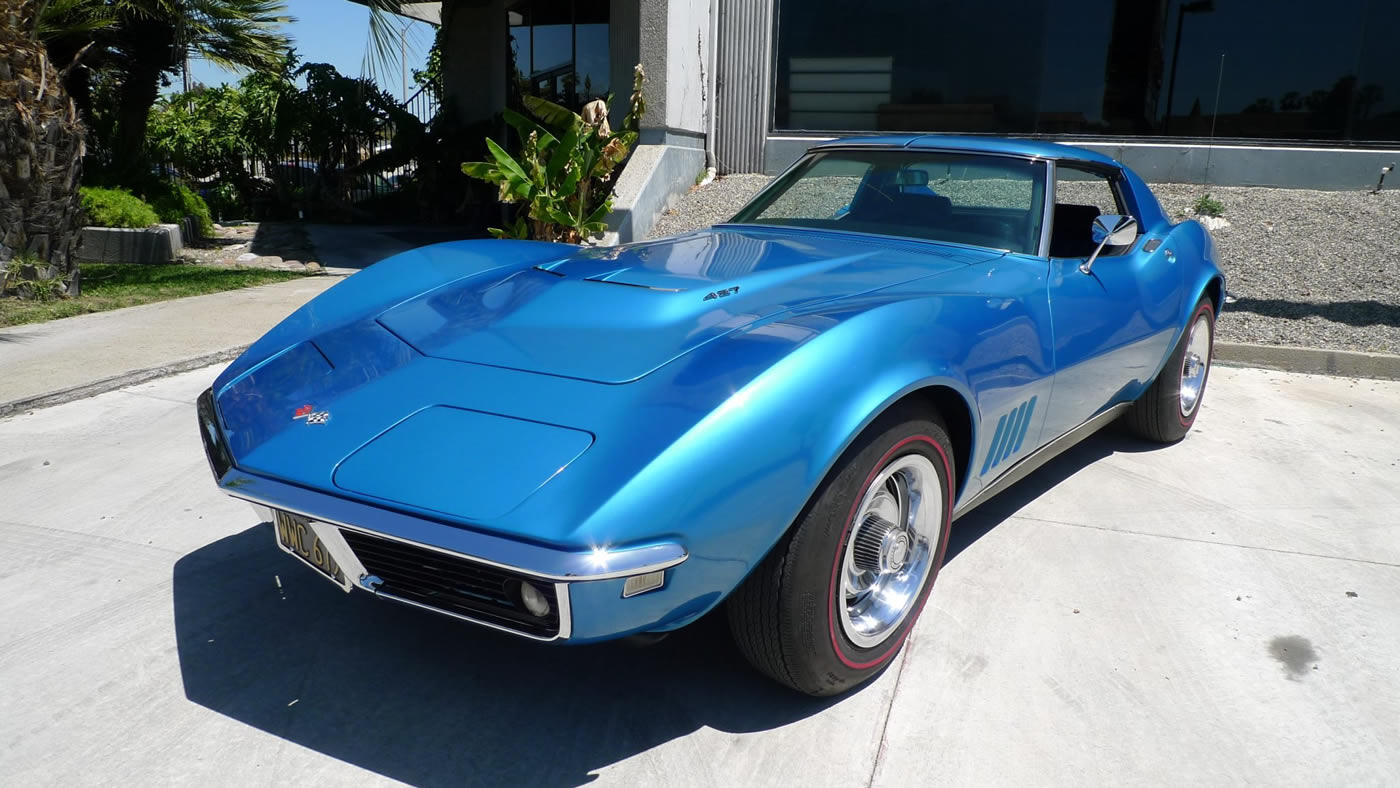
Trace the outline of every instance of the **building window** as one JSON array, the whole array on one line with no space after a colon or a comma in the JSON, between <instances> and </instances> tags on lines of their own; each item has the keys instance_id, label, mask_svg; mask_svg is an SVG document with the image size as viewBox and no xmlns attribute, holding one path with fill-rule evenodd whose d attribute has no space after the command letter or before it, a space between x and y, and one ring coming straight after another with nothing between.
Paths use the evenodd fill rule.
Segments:
<instances>
[{"instance_id":1,"label":"building window","mask_svg":"<svg viewBox=\"0 0 1400 788\"><path fill-rule=\"evenodd\" d=\"M575 110L592 100L606 97L609 91L610 69L609 36L609 3L605 0L516 0L506 4L509 23L511 53L510 74L512 95L532 95L545 98Z\"/></svg>"},{"instance_id":2,"label":"building window","mask_svg":"<svg viewBox=\"0 0 1400 788\"><path fill-rule=\"evenodd\" d=\"M864 6L859 14L840 0L779 0L776 43L774 129L817 131L893 131L1175 137L1229 138L1400 144L1400 57L1394 57L1393 31L1400 29L1400 3L1393 0L1336 0L1324 6L1301 0L994 0L980 4L951 0L905 0Z\"/></svg>"}]
</instances>

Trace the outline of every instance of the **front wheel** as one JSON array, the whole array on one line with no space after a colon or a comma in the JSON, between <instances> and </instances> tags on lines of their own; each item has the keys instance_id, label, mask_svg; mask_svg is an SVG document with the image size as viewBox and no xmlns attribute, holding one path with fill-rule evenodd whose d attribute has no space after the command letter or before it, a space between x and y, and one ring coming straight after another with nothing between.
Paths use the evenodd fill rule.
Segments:
<instances>
[{"instance_id":1,"label":"front wheel","mask_svg":"<svg viewBox=\"0 0 1400 788\"><path fill-rule=\"evenodd\" d=\"M873 677L893 659L914 625L932 587L946 549L951 522L953 479L951 445L943 426L919 413L889 413L877 420L840 459L793 527L728 601L729 622L738 647L755 667L778 681L806 694L821 696L839 694Z\"/></svg>"},{"instance_id":2,"label":"front wheel","mask_svg":"<svg viewBox=\"0 0 1400 788\"><path fill-rule=\"evenodd\" d=\"M1181 440L1194 424L1206 386L1213 351L1214 309L1210 297L1204 297L1198 304L1187 327L1167 363L1152 384L1131 407L1124 418L1131 431L1143 438L1162 443L1171 443Z\"/></svg>"}]
</instances>

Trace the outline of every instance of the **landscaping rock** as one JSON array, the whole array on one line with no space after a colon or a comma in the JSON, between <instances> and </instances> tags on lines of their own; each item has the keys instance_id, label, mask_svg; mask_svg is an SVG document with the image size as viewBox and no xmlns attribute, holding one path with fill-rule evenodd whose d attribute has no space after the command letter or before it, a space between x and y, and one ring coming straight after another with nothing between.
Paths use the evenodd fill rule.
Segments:
<instances>
[{"instance_id":1,"label":"landscaping rock","mask_svg":"<svg viewBox=\"0 0 1400 788\"><path fill-rule=\"evenodd\" d=\"M324 268L318 263L313 261L305 263L304 270L309 273L324 274L325 272Z\"/></svg>"},{"instance_id":2,"label":"landscaping rock","mask_svg":"<svg viewBox=\"0 0 1400 788\"><path fill-rule=\"evenodd\" d=\"M259 258L259 256L250 252L237 255L236 261L237 263L244 264L251 263Z\"/></svg>"}]
</instances>

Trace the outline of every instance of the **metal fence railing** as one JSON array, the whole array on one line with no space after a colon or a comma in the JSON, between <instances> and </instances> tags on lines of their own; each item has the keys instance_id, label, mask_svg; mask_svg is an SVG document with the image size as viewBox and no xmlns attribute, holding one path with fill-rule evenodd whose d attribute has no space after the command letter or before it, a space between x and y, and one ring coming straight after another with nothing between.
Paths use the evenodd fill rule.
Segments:
<instances>
[{"instance_id":1,"label":"metal fence railing","mask_svg":"<svg viewBox=\"0 0 1400 788\"><path fill-rule=\"evenodd\" d=\"M259 204L247 206L255 216L270 213L290 213L304 216L309 209L324 209L329 205L342 212L397 193L411 183L418 170L418 160L388 155L400 130L393 119L387 119L369 134L347 135L337 139L310 140L294 137L286 149L266 158L247 158L242 162L244 171L254 182L252 199ZM425 87L412 95L399 106L420 124L431 124L439 111L440 103L436 94ZM168 164L157 163L156 171L166 174L180 174ZM376 158L383 166L374 166Z\"/></svg>"}]
</instances>

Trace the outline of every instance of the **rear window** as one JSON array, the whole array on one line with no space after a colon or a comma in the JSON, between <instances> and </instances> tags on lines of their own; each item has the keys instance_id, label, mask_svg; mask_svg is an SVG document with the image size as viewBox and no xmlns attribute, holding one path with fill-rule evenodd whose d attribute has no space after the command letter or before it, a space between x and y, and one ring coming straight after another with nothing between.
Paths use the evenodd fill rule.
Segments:
<instances>
[{"instance_id":1,"label":"rear window","mask_svg":"<svg viewBox=\"0 0 1400 788\"><path fill-rule=\"evenodd\" d=\"M1045 163L1023 159L960 153L925 152L902 150L832 150L811 155L733 217L733 223L805 227L935 240L1034 254L1038 251L1044 211Z\"/></svg>"}]
</instances>

